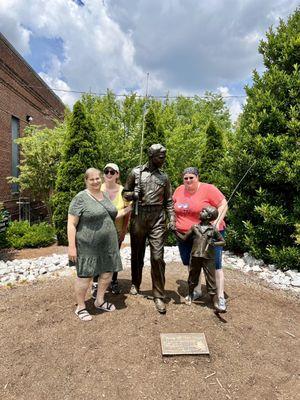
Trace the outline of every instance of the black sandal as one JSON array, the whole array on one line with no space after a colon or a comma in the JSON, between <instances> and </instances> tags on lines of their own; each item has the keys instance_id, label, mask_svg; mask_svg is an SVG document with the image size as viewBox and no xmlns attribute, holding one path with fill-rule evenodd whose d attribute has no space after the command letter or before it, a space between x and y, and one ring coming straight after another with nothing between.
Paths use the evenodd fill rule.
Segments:
<instances>
[{"instance_id":1,"label":"black sandal","mask_svg":"<svg viewBox=\"0 0 300 400\"><path fill-rule=\"evenodd\" d=\"M96 302L94 302L94 305L96 309L101 310L108 312L111 312L115 310L116 308L113 304L108 302L109 301L105 301L100 305L96 305Z\"/></svg>"}]
</instances>

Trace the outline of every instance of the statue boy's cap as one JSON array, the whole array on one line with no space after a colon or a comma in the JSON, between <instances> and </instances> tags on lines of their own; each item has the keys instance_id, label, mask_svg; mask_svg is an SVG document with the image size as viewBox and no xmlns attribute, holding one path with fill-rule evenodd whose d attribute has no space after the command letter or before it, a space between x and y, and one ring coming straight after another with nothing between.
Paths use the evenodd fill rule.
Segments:
<instances>
[{"instance_id":1,"label":"statue boy's cap","mask_svg":"<svg viewBox=\"0 0 300 400\"><path fill-rule=\"evenodd\" d=\"M198 168L194 167L189 167L185 169L184 170L182 174L183 176L187 174L192 174L198 176L199 176L199 172Z\"/></svg>"},{"instance_id":2,"label":"statue boy's cap","mask_svg":"<svg viewBox=\"0 0 300 400\"><path fill-rule=\"evenodd\" d=\"M113 163L109 163L105 165L104 170L107 168L110 168L114 170L119 173L119 168L117 164Z\"/></svg>"},{"instance_id":3,"label":"statue boy's cap","mask_svg":"<svg viewBox=\"0 0 300 400\"><path fill-rule=\"evenodd\" d=\"M155 154L162 153L166 153L166 148L160 144L154 144L150 146L148 150L148 154L150 157L154 155Z\"/></svg>"}]
</instances>

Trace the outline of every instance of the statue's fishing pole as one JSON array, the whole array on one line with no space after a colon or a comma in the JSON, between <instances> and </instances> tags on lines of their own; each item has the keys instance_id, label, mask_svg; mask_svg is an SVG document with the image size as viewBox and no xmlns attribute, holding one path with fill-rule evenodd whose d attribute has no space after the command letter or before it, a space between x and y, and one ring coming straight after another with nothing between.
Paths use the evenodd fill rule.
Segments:
<instances>
[{"instance_id":1,"label":"statue's fishing pole","mask_svg":"<svg viewBox=\"0 0 300 400\"><path fill-rule=\"evenodd\" d=\"M242 177L233 190L228 200L227 201L227 205L228 205L230 201L236 192L238 188L244 179L248 174L255 164L256 162L256 160L254 160L254 161L247 170ZM214 224L214 226L216 225L220 218L220 214Z\"/></svg>"},{"instance_id":2,"label":"statue's fishing pole","mask_svg":"<svg viewBox=\"0 0 300 400\"><path fill-rule=\"evenodd\" d=\"M145 126L146 108L148 96L148 88L149 76L149 72L147 73L146 86L145 101L144 106L142 119L142 123L141 142L140 150L139 167L139 178L137 184L137 192L139 196L141 184L142 166L142 161L144 142L144 134ZM138 198L135 203L135 215L138 215L138 206L139 198Z\"/></svg>"},{"instance_id":3,"label":"statue's fishing pole","mask_svg":"<svg viewBox=\"0 0 300 400\"><path fill-rule=\"evenodd\" d=\"M247 170L242 177L235 187L230 196L227 202L227 206L228 205L233 196L244 179L253 167L255 165L256 161L255 159L254 161ZM215 227L218 222L220 218L221 214L219 214L217 219L213 225ZM208 242L205 249L205 251L207 251L209 244Z\"/></svg>"}]
</instances>

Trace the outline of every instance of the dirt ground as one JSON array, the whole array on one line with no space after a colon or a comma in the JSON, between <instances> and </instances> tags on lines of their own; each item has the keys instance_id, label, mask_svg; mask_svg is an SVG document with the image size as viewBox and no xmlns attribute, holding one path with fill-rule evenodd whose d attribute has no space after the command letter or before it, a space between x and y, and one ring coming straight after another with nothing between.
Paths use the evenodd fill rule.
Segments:
<instances>
[{"instance_id":1,"label":"dirt ground","mask_svg":"<svg viewBox=\"0 0 300 400\"><path fill-rule=\"evenodd\" d=\"M49 279L34 284L21 286L11 289L0 289L0 399L55 400L120 399L124 400L157 399L169 400L178 399L249 399L254 400L299 399L299 299L294 295L266 287L253 278L236 271L226 270L226 287L228 311L222 320L215 315L206 298L190 306L185 305L183 297L186 293L186 271L180 263L167 264L166 275L166 286L168 298L167 315L158 314L152 301L143 296L131 296L127 294L130 286L130 270L120 272L121 295L106 295L116 305L117 311L110 313L95 313L91 299L87 301L88 308L93 315L93 321L83 323L74 314L73 277ZM205 332L211 356L183 356L161 357L160 333ZM151 283L149 269L145 267L142 289L144 295L150 294ZM32 254L39 256L52 252L55 246L50 250L42 249ZM24 253L18 253L16 257L25 258Z\"/></svg>"}]
</instances>

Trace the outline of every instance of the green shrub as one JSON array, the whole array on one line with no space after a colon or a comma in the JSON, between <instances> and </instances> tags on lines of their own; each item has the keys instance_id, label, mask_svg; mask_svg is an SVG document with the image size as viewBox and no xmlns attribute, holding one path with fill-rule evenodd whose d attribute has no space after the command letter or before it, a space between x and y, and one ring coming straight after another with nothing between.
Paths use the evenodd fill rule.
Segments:
<instances>
[{"instance_id":1,"label":"green shrub","mask_svg":"<svg viewBox=\"0 0 300 400\"><path fill-rule=\"evenodd\" d=\"M0 249L6 248L10 246L9 245L6 237L6 232L1 232L0 235Z\"/></svg>"},{"instance_id":2,"label":"green shrub","mask_svg":"<svg viewBox=\"0 0 300 400\"><path fill-rule=\"evenodd\" d=\"M300 247L298 246L296 247L285 247L279 250L275 247L269 247L268 249L272 263L276 264L279 268L285 270L290 269L294 269L300 271Z\"/></svg>"},{"instance_id":3,"label":"green shrub","mask_svg":"<svg viewBox=\"0 0 300 400\"><path fill-rule=\"evenodd\" d=\"M0 240L0 249L5 248L9 246L7 241L6 234L6 227L10 219L10 215L8 211L4 207L2 202L0 202L0 221L1 225ZM4 223L4 227L3 225Z\"/></svg>"},{"instance_id":4,"label":"green shrub","mask_svg":"<svg viewBox=\"0 0 300 400\"><path fill-rule=\"evenodd\" d=\"M226 249L230 249L232 251L236 253L243 253L245 250L246 252L246 248L242 248L241 243L241 239L237 230L235 230L232 226L228 225L226 228Z\"/></svg>"},{"instance_id":5,"label":"green shrub","mask_svg":"<svg viewBox=\"0 0 300 400\"><path fill-rule=\"evenodd\" d=\"M175 236L172 232L168 231L167 234L166 240L165 242L165 246L175 246L177 245L177 241Z\"/></svg>"},{"instance_id":6,"label":"green shrub","mask_svg":"<svg viewBox=\"0 0 300 400\"><path fill-rule=\"evenodd\" d=\"M6 238L8 247L12 247L18 249L27 247L31 248L40 247L44 247L49 245L55 242L55 232L53 227L46 223L35 224L31 226L28 221L15 221L10 224L7 230L6 234Z\"/></svg>"}]
</instances>

